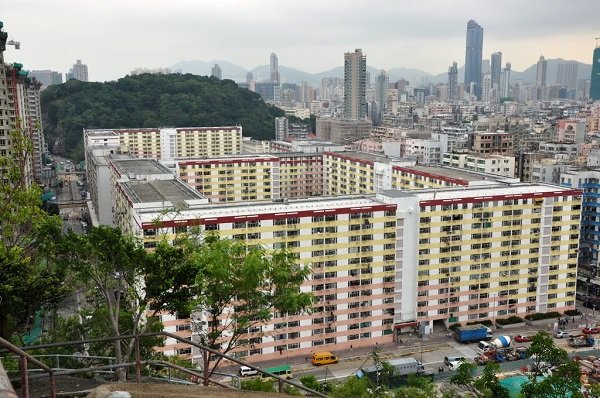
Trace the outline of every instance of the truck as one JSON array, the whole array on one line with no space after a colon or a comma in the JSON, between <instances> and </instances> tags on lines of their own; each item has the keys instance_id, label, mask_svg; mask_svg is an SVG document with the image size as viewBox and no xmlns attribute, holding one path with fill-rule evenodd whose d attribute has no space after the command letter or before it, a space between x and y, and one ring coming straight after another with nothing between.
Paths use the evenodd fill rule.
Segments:
<instances>
[{"instance_id":1,"label":"truck","mask_svg":"<svg viewBox=\"0 0 600 398\"><path fill-rule=\"evenodd\" d=\"M365 366L361 367L356 373L356 377L361 378L366 377L375 382L386 379L385 383L392 387L398 387L406 384L409 375L417 375L432 378L433 374L426 374L424 368L423 364L419 361L412 357L408 357L404 358L400 358L387 361L394 369L394 375L389 379L381 373L382 369L381 365Z\"/></svg>"},{"instance_id":2,"label":"truck","mask_svg":"<svg viewBox=\"0 0 600 398\"><path fill-rule=\"evenodd\" d=\"M454 330L454 336L457 341L462 343L466 343L477 342L483 340L490 340L492 337L492 333L490 328L484 325L480 324L470 325L458 327Z\"/></svg>"},{"instance_id":3,"label":"truck","mask_svg":"<svg viewBox=\"0 0 600 398\"><path fill-rule=\"evenodd\" d=\"M500 336L490 342L484 341L479 341L478 346L477 344L476 352L481 355L489 351L510 347L511 340L510 336Z\"/></svg>"}]
</instances>

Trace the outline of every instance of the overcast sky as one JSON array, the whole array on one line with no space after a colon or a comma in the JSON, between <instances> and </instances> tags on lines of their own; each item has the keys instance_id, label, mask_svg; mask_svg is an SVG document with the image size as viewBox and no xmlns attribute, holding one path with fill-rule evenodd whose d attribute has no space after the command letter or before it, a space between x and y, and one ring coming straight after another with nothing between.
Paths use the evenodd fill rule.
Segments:
<instances>
[{"instance_id":1,"label":"overcast sky","mask_svg":"<svg viewBox=\"0 0 600 398\"><path fill-rule=\"evenodd\" d=\"M466 23L471 18L484 27L484 59L497 50L503 52L503 63L510 60L514 70L520 71L536 62L541 54L548 58L562 58L591 63L595 37L600 36L599 0L368 0L212 0L0 0L1 19L10 38L21 42L21 50L7 47L5 62L23 62L25 69L49 69L65 73L78 58L88 65L90 81L116 80L137 67L167 67L184 60L227 60L248 69L268 63L271 51L278 55L280 64L314 73L343 65L343 53L360 47L367 55L367 63L375 68L412 67L433 74L444 72L453 61L464 64Z\"/></svg>"}]
</instances>

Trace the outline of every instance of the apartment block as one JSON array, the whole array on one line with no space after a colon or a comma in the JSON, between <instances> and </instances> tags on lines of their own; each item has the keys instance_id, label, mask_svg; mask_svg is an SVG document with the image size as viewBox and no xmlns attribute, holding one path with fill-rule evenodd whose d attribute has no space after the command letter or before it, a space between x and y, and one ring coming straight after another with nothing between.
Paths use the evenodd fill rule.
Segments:
<instances>
[{"instance_id":1,"label":"apartment block","mask_svg":"<svg viewBox=\"0 0 600 398\"><path fill-rule=\"evenodd\" d=\"M208 198L215 203L265 200L280 199L280 158L270 155L236 156L202 159L179 159L174 161L175 167L175 174L188 185Z\"/></svg>"},{"instance_id":2,"label":"apartment block","mask_svg":"<svg viewBox=\"0 0 600 398\"><path fill-rule=\"evenodd\" d=\"M322 153L308 153L287 153L275 154L279 159L279 170L281 198L287 199L315 197L323 195L323 180L324 176L323 165L323 158Z\"/></svg>"},{"instance_id":3,"label":"apartment block","mask_svg":"<svg viewBox=\"0 0 600 398\"><path fill-rule=\"evenodd\" d=\"M469 136L470 142L470 147L471 151L483 154L488 154L513 155L513 138L512 134L500 131L498 132L474 132Z\"/></svg>"},{"instance_id":4,"label":"apartment block","mask_svg":"<svg viewBox=\"0 0 600 398\"><path fill-rule=\"evenodd\" d=\"M580 250L578 274L579 290L584 293L600 295L600 249L600 169L586 169L566 171L560 174L560 183L562 187L578 188L583 190L583 196L580 239Z\"/></svg>"},{"instance_id":5,"label":"apartment block","mask_svg":"<svg viewBox=\"0 0 600 398\"><path fill-rule=\"evenodd\" d=\"M240 239L272 249L286 248L296 254L299 263L311 267L311 278L300 288L315 295L313 311L303 314L275 314L273 321L251 330L245 338L253 343L238 347L233 351L240 356L260 355L260 359L277 358L283 351L296 355L307 355L315 349L369 345L377 341L381 343L393 340L394 321L401 318L395 315L394 291L396 240L396 206L364 197L345 197L322 199L309 199L284 202L245 204L224 204L217 207L203 204L181 192L169 198L161 197L165 187L155 187L156 183L165 184L165 180L118 183L119 208L130 205L132 221L128 223L143 240L145 247L152 248L160 238L174 239L176 235L193 226L200 226L202 233L216 232L223 238ZM186 209L173 214L163 215L176 201L186 201ZM168 318L171 327L182 329L187 322ZM164 353L180 352L181 347L165 346ZM414 311L405 313L406 321L414 321ZM164 198L170 204L165 207Z\"/></svg>"},{"instance_id":6,"label":"apartment block","mask_svg":"<svg viewBox=\"0 0 600 398\"><path fill-rule=\"evenodd\" d=\"M416 189L493 184L505 178L502 176L447 167L416 165L414 161L405 161L395 158L366 153L346 151L347 152L323 153L324 187L324 195L366 194L377 193L387 189L411 190ZM510 178L509 182L516 182L519 180Z\"/></svg>"},{"instance_id":7,"label":"apartment block","mask_svg":"<svg viewBox=\"0 0 600 398\"><path fill-rule=\"evenodd\" d=\"M474 171L509 177L515 177L515 158L511 156L477 154L459 153L443 153L442 165L449 166Z\"/></svg>"},{"instance_id":8,"label":"apartment block","mask_svg":"<svg viewBox=\"0 0 600 398\"><path fill-rule=\"evenodd\" d=\"M427 334L435 327L447 327L451 324L549 311L563 312L574 308L581 204L581 190L541 184L497 183L483 186L453 187L412 191L385 190L376 195L294 200L283 202L210 205L193 190L176 181L130 181L117 184L117 210L130 207L126 228L143 239L145 247L152 249L160 238L171 240L191 227L199 227L202 234L217 233L224 238L243 240L272 249L288 249L296 255L300 264L310 267L312 276L300 288L315 295L313 311L303 314L276 314L272 321L252 329L244 338L253 343L234 348L236 355L252 358L259 354L261 359L276 358L284 351L292 355L306 355L312 351L374 344L392 341L422 323ZM170 326L184 331L189 320L169 318ZM164 353L178 353L183 347L165 346ZM167 213L180 202L187 203L181 211Z\"/></svg>"},{"instance_id":9,"label":"apartment block","mask_svg":"<svg viewBox=\"0 0 600 398\"><path fill-rule=\"evenodd\" d=\"M553 311L563 312L575 308L575 293L582 195L581 190L545 185L512 184L501 186L454 188L405 192L399 191L385 192L377 196L380 200L397 204L398 209L407 209L403 222L404 228L397 230L396 242L402 242L402 258L397 258L397 270L416 270L417 289L415 297L402 296L402 300L414 300L417 313L416 319L427 327L448 326L457 322L463 323L486 319L492 320L513 315L523 316L529 313ZM403 308L410 308L411 304L402 302Z\"/></svg>"},{"instance_id":10,"label":"apartment block","mask_svg":"<svg viewBox=\"0 0 600 398\"><path fill-rule=\"evenodd\" d=\"M189 158L214 157L240 154L242 145L242 126L224 126L222 127L193 127L171 128L144 128L128 129L94 130L84 129L84 144L88 141L86 137L96 133L106 133L112 130L119 138L119 152L126 153L135 158L150 158L160 160L172 160L178 158Z\"/></svg>"}]
</instances>

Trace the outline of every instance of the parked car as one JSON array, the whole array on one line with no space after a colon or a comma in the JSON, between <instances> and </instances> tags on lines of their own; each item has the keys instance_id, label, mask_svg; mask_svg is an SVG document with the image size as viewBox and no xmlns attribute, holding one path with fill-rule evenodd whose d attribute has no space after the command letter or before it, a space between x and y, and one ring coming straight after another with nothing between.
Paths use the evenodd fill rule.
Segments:
<instances>
[{"instance_id":1,"label":"parked car","mask_svg":"<svg viewBox=\"0 0 600 398\"><path fill-rule=\"evenodd\" d=\"M516 335L514 338L515 341L521 343L526 342L530 342L532 341L530 337L528 336Z\"/></svg>"},{"instance_id":2,"label":"parked car","mask_svg":"<svg viewBox=\"0 0 600 398\"><path fill-rule=\"evenodd\" d=\"M558 330L554 332L554 337L559 338L563 338L568 337L568 333L566 331L562 330Z\"/></svg>"},{"instance_id":3,"label":"parked car","mask_svg":"<svg viewBox=\"0 0 600 398\"><path fill-rule=\"evenodd\" d=\"M597 327L587 328L587 327L582 329L582 333L587 334L596 334L600 333L600 328L598 327Z\"/></svg>"}]
</instances>

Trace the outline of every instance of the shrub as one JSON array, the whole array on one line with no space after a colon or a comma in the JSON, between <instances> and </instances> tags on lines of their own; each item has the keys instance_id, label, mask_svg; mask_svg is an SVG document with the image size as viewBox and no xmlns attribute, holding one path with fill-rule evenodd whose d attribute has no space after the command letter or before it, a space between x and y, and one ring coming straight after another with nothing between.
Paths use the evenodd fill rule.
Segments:
<instances>
[{"instance_id":1,"label":"shrub","mask_svg":"<svg viewBox=\"0 0 600 398\"><path fill-rule=\"evenodd\" d=\"M497 319L496 322L497 323L501 325L506 325L520 323L524 321L523 319L517 316L510 316L509 318L505 318Z\"/></svg>"},{"instance_id":2,"label":"shrub","mask_svg":"<svg viewBox=\"0 0 600 398\"><path fill-rule=\"evenodd\" d=\"M482 324L489 327L490 326L492 326L492 321L490 320L481 320L483 321L467 322L467 325L473 325Z\"/></svg>"},{"instance_id":3,"label":"shrub","mask_svg":"<svg viewBox=\"0 0 600 398\"><path fill-rule=\"evenodd\" d=\"M460 323L456 323L449 326L450 331L451 330L454 331L459 327L462 325Z\"/></svg>"},{"instance_id":4,"label":"shrub","mask_svg":"<svg viewBox=\"0 0 600 398\"><path fill-rule=\"evenodd\" d=\"M575 309L576 310L568 310L564 312L565 315L570 316L576 316L581 315L581 312L579 310Z\"/></svg>"},{"instance_id":5,"label":"shrub","mask_svg":"<svg viewBox=\"0 0 600 398\"><path fill-rule=\"evenodd\" d=\"M562 315L561 314L557 312L549 312L545 313L541 313L529 314L524 317L528 320L529 320L533 321L545 319L553 319L558 318Z\"/></svg>"},{"instance_id":6,"label":"shrub","mask_svg":"<svg viewBox=\"0 0 600 398\"><path fill-rule=\"evenodd\" d=\"M262 380L258 378L254 378L256 379L241 381L241 389L244 390L258 391L271 392L275 392L274 384L272 380Z\"/></svg>"}]
</instances>

